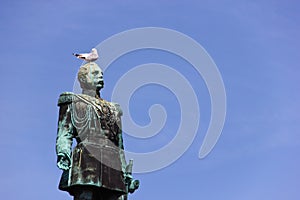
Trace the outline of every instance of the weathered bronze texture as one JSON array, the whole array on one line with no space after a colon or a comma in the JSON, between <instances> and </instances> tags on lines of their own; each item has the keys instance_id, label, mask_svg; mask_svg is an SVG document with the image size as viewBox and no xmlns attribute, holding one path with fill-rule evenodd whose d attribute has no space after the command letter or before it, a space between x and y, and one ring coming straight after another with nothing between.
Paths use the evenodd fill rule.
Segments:
<instances>
[{"instance_id":1,"label":"weathered bronze texture","mask_svg":"<svg viewBox=\"0 0 300 200\"><path fill-rule=\"evenodd\" d=\"M106 101L100 97L100 92L104 84L102 71L95 62L90 62L79 68L78 77L82 90L82 94L77 94L66 92L61 94L58 101L59 111L58 130L56 143L57 161L57 165L63 172L59 185L59 189L68 192L73 196L75 200L104 200L127 199L127 194L135 191L139 186L139 181L132 178L132 160L127 166L125 158L121 125L122 110L118 104ZM72 144L74 138L77 144L72 151Z\"/></svg>"}]
</instances>

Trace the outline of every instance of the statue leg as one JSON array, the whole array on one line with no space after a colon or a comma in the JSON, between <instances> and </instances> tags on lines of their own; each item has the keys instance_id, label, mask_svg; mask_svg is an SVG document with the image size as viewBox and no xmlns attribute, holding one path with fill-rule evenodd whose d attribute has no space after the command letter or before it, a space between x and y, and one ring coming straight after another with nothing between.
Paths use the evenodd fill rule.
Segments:
<instances>
[{"instance_id":1,"label":"statue leg","mask_svg":"<svg viewBox=\"0 0 300 200\"><path fill-rule=\"evenodd\" d=\"M93 200L124 200L126 199L122 199L120 195L121 194L117 194L112 192L106 191L107 192L101 191L103 192L100 192L96 195L95 196Z\"/></svg>"},{"instance_id":2,"label":"statue leg","mask_svg":"<svg viewBox=\"0 0 300 200\"><path fill-rule=\"evenodd\" d=\"M111 196L107 196L105 199L106 200L119 200L119 196L117 195L109 195ZM104 199L103 199L103 200L104 200Z\"/></svg>"},{"instance_id":3,"label":"statue leg","mask_svg":"<svg viewBox=\"0 0 300 200\"><path fill-rule=\"evenodd\" d=\"M118 200L127 200L127 195L123 195L119 197Z\"/></svg>"},{"instance_id":4,"label":"statue leg","mask_svg":"<svg viewBox=\"0 0 300 200\"><path fill-rule=\"evenodd\" d=\"M74 200L93 200L93 193L92 191L84 190L82 191L81 191L75 194L74 196Z\"/></svg>"}]
</instances>

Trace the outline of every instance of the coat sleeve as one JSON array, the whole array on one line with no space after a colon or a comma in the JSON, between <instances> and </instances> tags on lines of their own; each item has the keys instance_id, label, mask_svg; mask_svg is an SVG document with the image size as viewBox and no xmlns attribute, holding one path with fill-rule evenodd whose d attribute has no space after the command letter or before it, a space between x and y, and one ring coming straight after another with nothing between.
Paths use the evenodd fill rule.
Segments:
<instances>
[{"instance_id":1,"label":"coat sleeve","mask_svg":"<svg viewBox=\"0 0 300 200\"><path fill-rule=\"evenodd\" d=\"M72 124L71 117L71 106L72 106L71 102L72 102L70 98L66 98L66 96L71 96L69 94L65 95L65 93L63 93L60 97L58 104L59 108L60 106L59 112L59 116L57 133L56 144L56 151L58 160L59 162L60 157L65 157L69 159L71 162L71 151L74 135L74 128Z\"/></svg>"},{"instance_id":2,"label":"coat sleeve","mask_svg":"<svg viewBox=\"0 0 300 200\"><path fill-rule=\"evenodd\" d=\"M116 112L116 116L117 120L116 122L118 127L118 146L120 150L120 156L121 160L122 168L123 173L125 173L127 164L126 163L125 155L124 150L123 138L122 133L122 128L121 117L123 114L122 110L119 104L115 103Z\"/></svg>"}]
</instances>

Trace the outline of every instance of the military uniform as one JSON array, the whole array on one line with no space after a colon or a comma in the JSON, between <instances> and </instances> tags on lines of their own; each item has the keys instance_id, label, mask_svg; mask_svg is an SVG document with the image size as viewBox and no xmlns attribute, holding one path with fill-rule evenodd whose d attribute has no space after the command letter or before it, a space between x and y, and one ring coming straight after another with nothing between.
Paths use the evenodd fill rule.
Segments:
<instances>
[{"instance_id":1,"label":"military uniform","mask_svg":"<svg viewBox=\"0 0 300 200\"><path fill-rule=\"evenodd\" d=\"M69 158L71 165L69 170L64 170L59 185L59 190L67 191L75 197L78 192L83 190L92 191L94 195L99 196L104 193L107 194L111 193L120 196L128 193L124 178L126 164L123 149L123 143L121 125L121 119L122 112L119 105L103 100L103 99L82 94L64 93L59 96L58 106L60 107L56 145L56 150L58 158L62 156ZM72 152L72 142L75 137L77 144Z\"/></svg>"}]
</instances>

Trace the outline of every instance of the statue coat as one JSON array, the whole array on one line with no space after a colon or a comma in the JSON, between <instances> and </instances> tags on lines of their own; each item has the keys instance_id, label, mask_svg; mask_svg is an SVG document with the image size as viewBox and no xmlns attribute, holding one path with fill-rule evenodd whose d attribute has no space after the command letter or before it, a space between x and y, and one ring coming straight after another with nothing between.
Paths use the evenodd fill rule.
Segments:
<instances>
[{"instance_id":1,"label":"statue coat","mask_svg":"<svg viewBox=\"0 0 300 200\"><path fill-rule=\"evenodd\" d=\"M99 98L91 97L83 94L61 93L58 103L59 108L58 132L57 130L56 148L57 156L66 156L70 159L71 163L69 170L64 170L59 185L59 189L67 191L72 195L78 188L85 187L89 187L99 191L104 190L113 192L122 195L128 193L124 178L126 163L124 153L121 125L121 120L122 110L118 104L112 103ZM74 138L77 143L72 151L72 144Z\"/></svg>"}]
</instances>

